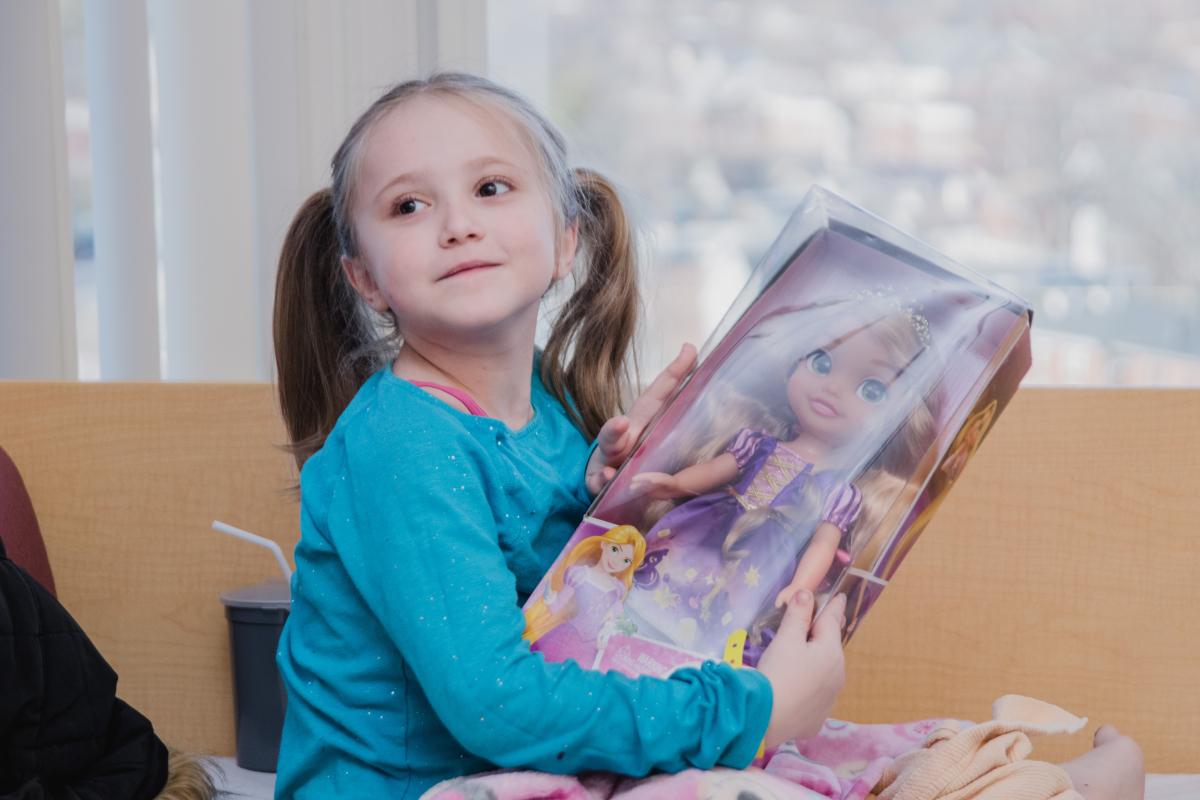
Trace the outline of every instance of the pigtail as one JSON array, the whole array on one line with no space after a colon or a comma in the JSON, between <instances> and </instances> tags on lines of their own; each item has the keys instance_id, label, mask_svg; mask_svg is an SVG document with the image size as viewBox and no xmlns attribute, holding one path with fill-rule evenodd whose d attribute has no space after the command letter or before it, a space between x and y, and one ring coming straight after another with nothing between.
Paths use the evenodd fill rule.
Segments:
<instances>
[{"instance_id":1,"label":"pigtail","mask_svg":"<svg viewBox=\"0 0 1200 800\"><path fill-rule=\"evenodd\" d=\"M639 306L636 241L615 187L598 173L578 168L575 173L577 183L579 236L586 272L577 279L577 287L556 319L542 357L541 375L543 383L573 414L576 423L589 438L595 437L606 420L621 411L622 401L636 379L636 364L630 348L636 329Z\"/></svg>"},{"instance_id":2,"label":"pigtail","mask_svg":"<svg viewBox=\"0 0 1200 800\"><path fill-rule=\"evenodd\" d=\"M299 467L322 446L337 419L374 367L372 360L361 355L375 337L369 320L363 315L356 295L344 276L340 263L341 250L334 218L332 192L324 188L311 195L296 214L285 237L276 280L273 328L280 404L289 439L288 447Z\"/></svg>"}]
</instances>

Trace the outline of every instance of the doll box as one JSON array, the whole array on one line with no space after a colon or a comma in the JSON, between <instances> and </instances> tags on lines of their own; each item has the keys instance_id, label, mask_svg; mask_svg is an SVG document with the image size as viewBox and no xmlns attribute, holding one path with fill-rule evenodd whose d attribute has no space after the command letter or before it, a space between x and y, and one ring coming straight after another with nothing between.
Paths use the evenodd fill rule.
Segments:
<instances>
[{"instance_id":1,"label":"doll box","mask_svg":"<svg viewBox=\"0 0 1200 800\"><path fill-rule=\"evenodd\" d=\"M603 491L525 606L527 640L550 661L574 659L584 667L660 676L707 659L753 665L769 643L781 614L776 605L801 586L816 592L819 608L838 592L848 597L846 641L853 635L1012 396L1030 364L1030 307L1018 297L825 189L813 188L788 222L700 353L697 367L646 429L634 452Z\"/></svg>"}]
</instances>

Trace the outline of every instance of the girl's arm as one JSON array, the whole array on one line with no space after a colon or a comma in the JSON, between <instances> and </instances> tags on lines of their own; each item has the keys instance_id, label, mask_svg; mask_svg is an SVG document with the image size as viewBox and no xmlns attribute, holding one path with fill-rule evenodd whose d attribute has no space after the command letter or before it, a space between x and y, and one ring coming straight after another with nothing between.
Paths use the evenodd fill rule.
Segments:
<instances>
[{"instance_id":1,"label":"girl's arm","mask_svg":"<svg viewBox=\"0 0 1200 800\"><path fill-rule=\"evenodd\" d=\"M646 494L655 499L670 499L678 497L699 495L733 482L739 474L739 466L733 454L726 452L713 459L690 466L674 474L652 472L640 473L632 478L631 489L638 494Z\"/></svg>"},{"instance_id":2,"label":"girl's arm","mask_svg":"<svg viewBox=\"0 0 1200 800\"><path fill-rule=\"evenodd\" d=\"M396 452L378 431L364 431L358 442L347 442L349 470L327 518L342 566L442 721L463 748L501 767L524 767L561 774L600 769L641 776L654 769L676 771L690 767L746 766L754 756L771 716L772 692L766 677L752 670L735 670L722 663L682 670L663 680L584 671L573 663L548 663L523 640L524 619L517 601L516 580L505 559L489 496L506 488L488 485L466 465L481 463L486 454L475 440L447 441L445 435L425 452L406 452L403 463L437 464L453 473L453 491L430 478L440 471L381 467L381 453Z\"/></svg>"}]
</instances>

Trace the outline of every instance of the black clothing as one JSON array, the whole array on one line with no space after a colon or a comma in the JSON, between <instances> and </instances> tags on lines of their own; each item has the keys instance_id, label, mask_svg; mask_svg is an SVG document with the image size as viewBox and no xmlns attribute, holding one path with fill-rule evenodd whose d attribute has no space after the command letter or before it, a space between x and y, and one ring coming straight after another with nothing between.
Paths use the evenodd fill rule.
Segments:
<instances>
[{"instance_id":1,"label":"black clothing","mask_svg":"<svg viewBox=\"0 0 1200 800\"><path fill-rule=\"evenodd\" d=\"M7 558L0 541L0 800L150 800L162 790L167 778L167 751L146 718L115 696L117 676L69 613L23 569Z\"/></svg>"}]
</instances>

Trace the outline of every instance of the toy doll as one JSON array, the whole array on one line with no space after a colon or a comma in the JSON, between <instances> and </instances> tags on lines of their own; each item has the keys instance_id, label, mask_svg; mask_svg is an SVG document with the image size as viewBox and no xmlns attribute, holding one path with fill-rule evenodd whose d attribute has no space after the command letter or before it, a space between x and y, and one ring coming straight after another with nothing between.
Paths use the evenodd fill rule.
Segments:
<instances>
[{"instance_id":1,"label":"toy doll","mask_svg":"<svg viewBox=\"0 0 1200 800\"><path fill-rule=\"evenodd\" d=\"M642 564L647 544L641 533L632 525L619 525L602 534L582 539L556 567L544 595L527 609L524 638L535 645L534 649L553 654L556 660L574 659L584 668L590 667L615 623L631 584L634 572Z\"/></svg>"},{"instance_id":2,"label":"toy doll","mask_svg":"<svg viewBox=\"0 0 1200 800\"><path fill-rule=\"evenodd\" d=\"M933 436L933 415L920 389L921 380L932 373L929 328L925 318L887 294L876 291L826 311L815 328L829 332L827 338L788 336L788 321L772 336L761 360L739 352L737 362L754 361L754 380L713 379L717 401L708 421L726 427L681 462L686 466L674 472L644 472L632 478L631 491L662 500L690 497L661 516L647 535L652 553L625 605L643 635L656 631L677 646L703 654L721 653L730 634L742 629L752 633L747 655L761 648L764 631L790 596L801 588L816 592L835 561L849 562L854 529L870 530L897 494ZM726 384L738 387L734 398L721 391ZM822 342L815 348L800 344L805 339Z\"/></svg>"}]
</instances>

